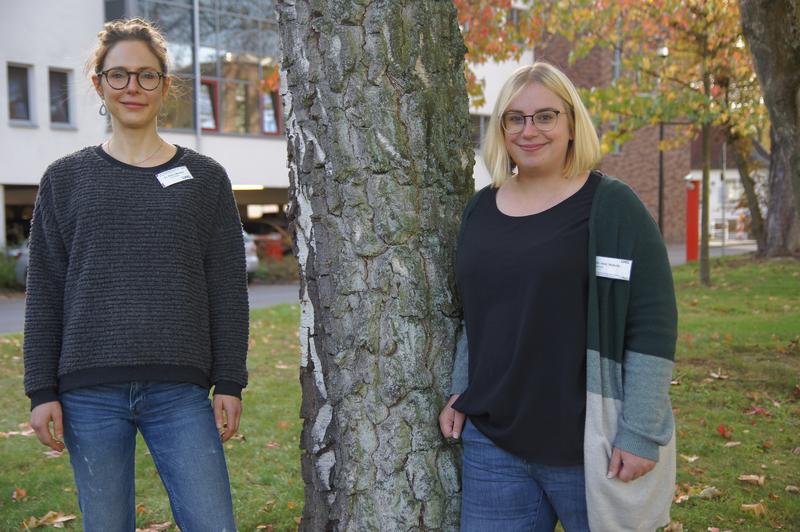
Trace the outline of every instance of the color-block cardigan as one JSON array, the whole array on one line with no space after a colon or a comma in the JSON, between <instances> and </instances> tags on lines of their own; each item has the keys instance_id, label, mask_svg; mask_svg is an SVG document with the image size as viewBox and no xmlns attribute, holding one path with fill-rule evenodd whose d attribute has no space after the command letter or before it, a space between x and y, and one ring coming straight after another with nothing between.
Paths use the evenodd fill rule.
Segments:
<instances>
[{"instance_id":1,"label":"color-block cardigan","mask_svg":"<svg viewBox=\"0 0 800 532\"><path fill-rule=\"evenodd\" d=\"M667 254L657 226L638 197L627 185L612 177L602 176L592 206L589 223L589 278L587 336L587 385L584 457L589 524L593 532L650 531L668 524L676 474L674 426L669 393L677 333L677 312L671 272ZM658 463L647 475L628 483L605 477L614 446ZM451 393L461 393L468 387L468 350L466 330L462 330L456 346ZM633 260L629 282L596 276L595 265L597 256ZM465 229L479 191L464 211L461 232Z\"/></svg>"}]
</instances>

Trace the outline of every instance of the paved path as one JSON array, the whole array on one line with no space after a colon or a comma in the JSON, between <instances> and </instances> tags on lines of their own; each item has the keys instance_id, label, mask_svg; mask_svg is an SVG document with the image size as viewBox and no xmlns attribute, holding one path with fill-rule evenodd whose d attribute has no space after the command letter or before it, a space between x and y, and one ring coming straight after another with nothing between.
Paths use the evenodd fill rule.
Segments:
<instances>
[{"instance_id":1,"label":"paved path","mask_svg":"<svg viewBox=\"0 0 800 532\"><path fill-rule=\"evenodd\" d=\"M286 285L250 285L248 293L251 308L258 308L285 303L297 303L299 299L299 285L294 284ZM20 294L0 299L0 334L23 331L25 305L24 296Z\"/></svg>"},{"instance_id":2,"label":"paved path","mask_svg":"<svg viewBox=\"0 0 800 532\"><path fill-rule=\"evenodd\" d=\"M755 241L730 241L723 247L720 242L712 241L709 248L709 253L711 257L715 257L731 255L737 255L749 253L756 251L756 245ZM678 245L668 245L668 251L670 262L673 266L686 263L685 246L683 243Z\"/></svg>"},{"instance_id":3,"label":"paved path","mask_svg":"<svg viewBox=\"0 0 800 532\"><path fill-rule=\"evenodd\" d=\"M299 285L295 284L285 285L252 285L249 289L250 308L260 308L283 303L297 303L299 299ZM24 320L24 296L20 294L0 299L0 334L22 331ZM709 253L712 257L750 253L756 250L756 243L749 241L734 241L726 244L724 248L717 242L712 242ZM668 250L671 265L685 264L685 245L669 245Z\"/></svg>"}]
</instances>

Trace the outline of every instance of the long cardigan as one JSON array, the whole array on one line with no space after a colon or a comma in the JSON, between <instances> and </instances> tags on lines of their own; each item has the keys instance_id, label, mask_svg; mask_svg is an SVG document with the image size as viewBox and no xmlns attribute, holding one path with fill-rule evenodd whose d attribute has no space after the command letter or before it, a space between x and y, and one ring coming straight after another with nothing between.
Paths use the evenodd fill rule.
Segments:
<instances>
[{"instance_id":1,"label":"long cardigan","mask_svg":"<svg viewBox=\"0 0 800 532\"><path fill-rule=\"evenodd\" d=\"M674 423L669 395L677 332L677 312L671 272L667 254L657 226L636 194L625 184L614 178L603 175L596 191L589 219L586 413L584 443L584 463L589 521L592 532L650 531L669 523L669 511L673 496L676 473ZM605 476L614 447L657 461L656 467L646 475L628 483ZM451 393L461 393L468 387L468 346L466 329L463 329L456 346ZM597 257L632 260L629 280L613 279L596 275ZM465 231L469 216L480 193L471 200L464 212L461 233Z\"/></svg>"}]
</instances>

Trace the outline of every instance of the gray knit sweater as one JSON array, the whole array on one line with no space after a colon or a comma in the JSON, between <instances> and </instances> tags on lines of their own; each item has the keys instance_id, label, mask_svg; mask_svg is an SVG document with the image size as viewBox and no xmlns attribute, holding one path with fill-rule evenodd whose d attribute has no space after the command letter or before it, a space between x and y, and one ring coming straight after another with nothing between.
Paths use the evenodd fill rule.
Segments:
<instances>
[{"instance_id":1,"label":"gray knit sweater","mask_svg":"<svg viewBox=\"0 0 800 532\"><path fill-rule=\"evenodd\" d=\"M32 220L24 338L25 391L33 406L57 399L59 393L86 386L142 380L189 382L208 387L215 385L215 392L238 396L247 382L248 300L241 224L230 183L224 170L216 161L180 146L171 161L154 168L134 167L113 159L99 147L89 147L52 163L42 178ZM156 177L159 173L184 165L193 177L164 187Z\"/></svg>"}]
</instances>

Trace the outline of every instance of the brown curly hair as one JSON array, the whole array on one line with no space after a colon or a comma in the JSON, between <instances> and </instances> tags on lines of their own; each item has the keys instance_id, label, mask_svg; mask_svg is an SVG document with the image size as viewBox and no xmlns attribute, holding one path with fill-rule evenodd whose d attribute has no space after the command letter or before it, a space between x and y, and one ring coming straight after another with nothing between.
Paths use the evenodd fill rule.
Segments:
<instances>
[{"instance_id":1,"label":"brown curly hair","mask_svg":"<svg viewBox=\"0 0 800 532\"><path fill-rule=\"evenodd\" d=\"M99 74L102 70L106 56L113 46L122 41L140 41L145 43L158 60L163 73L168 74L167 44L166 39L153 23L141 18L132 18L112 21L105 24L103 30L98 33L98 43L87 64L87 72Z\"/></svg>"}]
</instances>

